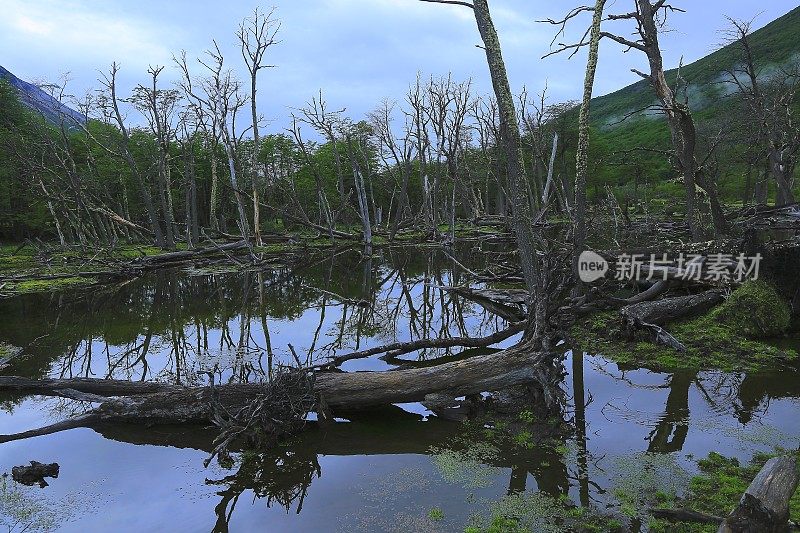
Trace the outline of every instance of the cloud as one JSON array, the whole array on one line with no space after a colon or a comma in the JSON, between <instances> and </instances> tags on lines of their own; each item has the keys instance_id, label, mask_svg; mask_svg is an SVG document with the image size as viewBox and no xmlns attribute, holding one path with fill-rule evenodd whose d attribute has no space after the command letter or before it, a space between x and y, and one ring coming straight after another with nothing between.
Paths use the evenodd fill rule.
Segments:
<instances>
[{"instance_id":1,"label":"cloud","mask_svg":"<svg viewBox=\"0 0 800 533\"><path fill-rule=\"evenodd\" d=\"M71 63L78 62L77 68L87 64L104 65L113 60L142 65L149 63L169 61L171 56L169 44L179 32L163 24L149 25L144 21L109 11L106 3L42 0L35 2L19 0L0 0L0 11L11 15L0 21L0 32L7 45L13 42L15 47L28 49L38 54L48 54L56 58L64 58L64 66L68 69L72 68Z\"/></svg>"}]
</instances>

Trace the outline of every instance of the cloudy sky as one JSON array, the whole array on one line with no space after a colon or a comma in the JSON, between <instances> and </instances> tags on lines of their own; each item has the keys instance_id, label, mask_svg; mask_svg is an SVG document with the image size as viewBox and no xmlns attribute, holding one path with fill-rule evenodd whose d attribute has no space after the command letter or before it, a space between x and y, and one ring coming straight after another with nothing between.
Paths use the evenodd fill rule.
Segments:
<instances>
[{"instance_id":1,"label":"cloudy sky","mask_svg":"<svg viewBox=\"0 0 800 533\"><path fill-rule=\"evenodd\" d=\"M277 8L276 13L282 24L280 45L270 49L268 61L278 67L259 74L259 108L269 122L268 130L277 131L287 126L289 113L322 89L331 107L346 108L351 116L358 118L385 99L401 100L419 70L425 76L451 73L458 79L472 78L478 92L491 91L483 51L474 46L480 41L470 10L461 7L430 4L412 0L268 0L260 4L255 0L227 0L223 2L200 0L0 0L0 64L21 78L31 81L52 81L69 72L71 93L78 94L97 87L98 72L116 61L122 64L120 79L123 92L146 80L147 65L169 65L173 54L185 49L190 57L199 57L215 38L226 53L230 67L244 72L235 37L236 25L257 6ZM502 42L512 84L517 91L524 85L532 92L539 92L547 85L553 102L579 98L585 55L540 59L548 50L555 29L536 20L559 17L570 3L547 0L491 0L490 4ZM756 17L754 27L760 27L799 5L793 0L674 0L673 4L688 11L669 18L670 32L663 39L665 62L670 66L698 59L718 47L727 16L748 20ZM629 68L647 66L637 52L626 53L613 42L603 43L595 94L606 94L636 81ZM629 11L632 0L610 0L611 11ZM566 39L572 39L588 25L587 17L575 22Z\"/></svg>"}]
</instances>

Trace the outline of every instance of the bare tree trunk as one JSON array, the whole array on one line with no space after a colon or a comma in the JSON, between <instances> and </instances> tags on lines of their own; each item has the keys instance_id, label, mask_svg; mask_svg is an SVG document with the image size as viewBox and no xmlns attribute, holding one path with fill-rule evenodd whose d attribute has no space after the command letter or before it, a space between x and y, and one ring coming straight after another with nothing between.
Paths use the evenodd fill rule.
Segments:
<instances>
[{"instance_id":1,"label":"bare tree trunk","mask_svg":"<svg viewBox=\"0 0 800 533\"><path fill-rule=\"evenodd\" d=\"M55 225L57 233L61 246L66 246L66 240L62 230L60 222L55 210L52 200L46 189L41 177L37 177L40 187L46 199L47 206Z\"/></svg>"},{"instance_id":2,"label":"bare tree trunk","mask_svg":"<svg viewBox=\"0 0 800 533\"><path fill-rule=\"evenodd\" d=\"M260 226L260 177L258 159L258 154L260 142L256 101L258 71L266 67L263 63L264 55L269 47L276 43L275 38L281 25L272 18L275 9L263 14L257 6L252 17L246 19L240 24L237 36L240 42L241 52L247 66L250 75L251 89L250 97L254 147L251 156L251 170L253 213L253 228L256 245L260 246L262 242Z\"/></svg>"},{"instance_id":3,"label":"bare tree trunk","mask_svg":"<svg viewBox=\"0 0 800 533\"><path fill-rule=\"evenodd\" d=\"M770 169L777 186L776 201L776 206L781 206L793 203L795 202L794 196L791 189L791 180L793 172L793 168L785 162L782 154L780 150L774 147L770 149L769 158Z\"/></svg>"},{"instance_id":4,"label":"bare tree trunk","mask_svg":"<svg viewBox=\"0 0 800 533\"><path fill-rule=\"evenodd\" d=\"M110 94L110 111L116 121L122 135L122 154L128 165L140 190L147 214L150 221L150 225L154 235L156 246L165 247L164 235L162 231L161 225L156 213L149 187L145 181L130 151L130 136L119 108L116 92L116 75L119 69L117 64L113 63L109 75L105 77L105 85Z\"/></svg>"},{"instance_id":5,"label":"bare tree trunk","mask_svg":"<svg viewBox=\"0 0 800 533\"><path fill-rule=\"evenodd\" d=\"M594 9L591 32L582 103L579 115L578 147L577 151L574 214L573 259L573 274L578 280L578 260L580 255L584 250L586 238L586 187L588 172L589 127L590 107L598 59L599 42L601 38L601 23L606 0L597 0ZM548 185L552 177L548 176Z\"/></svg>"},{"instance_id":6,"label":"bare tree trunk","mask_svg":"<svg viewBox=\"0 0 800 533\"><path fill-rule=\"evenodd\" d=\"M523 276L529 292L535 300L545 299L545 295L541 293L533 223L532 209L528 199L521 150L520 133L514 101L507 75L499 39L491 17L487 0L474 0L474 12L476 21L484 46L493 86L499 109L500 127L500 135L506 157L506 169L512 204L514 210L512 221L520 256ZM528 334L536 338L542 335L546 326L546 316L540 314L542 309L537 304L534 319L533 331Z\"/></svg>"},{"instance_id":7,"label":"bare tree trunk","mask_svg":"<svg viewBox=\"0 0 800 533\"><path fill-rule=\"evenodd\" d=\"M218 161L216 151L216 143L213 143L211 149L211 179L210 202L210 211L209 215L211 228L215 230L219 230L219 223L217 211L218 201Z\"/></svg>"}]
</instances>

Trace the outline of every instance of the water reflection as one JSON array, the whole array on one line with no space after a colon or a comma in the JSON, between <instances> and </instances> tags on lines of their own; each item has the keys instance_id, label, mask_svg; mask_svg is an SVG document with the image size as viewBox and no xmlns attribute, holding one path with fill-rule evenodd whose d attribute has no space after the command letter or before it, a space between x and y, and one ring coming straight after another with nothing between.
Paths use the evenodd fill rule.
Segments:
<instances>
[{"instance_id":1,"label":"water reflection","mask_svg":"<svg viewBox=\"0 0 800 533\"><path fill-rule=\"evenodd\" d=\"M360 514L374 501L392 510L382 518L390 521L398 511L424 516L433 505L443 508L447 521L443 530L462 529L477 503L523 492L540 491L555 497L568 496L585 508L609 502L616 457L637 453L704 456L712 450L746 459L753 450L793 444L800 433L800 372L794 367L759 373L691 372L663 373L641 368L623 367L577 349L566 351L564 390L571 396L565 412L544 423L541 431L553 431L546 443L498 443L495 436L478 432L464 440L462 425L392 407L374 413L346 414L350 422L315 428L268 452L244 454L231 468L202 468L215 435L209 429L106 425L0 446L0 472L32 459L62 462L62 475L51 489L88 491L108 498L104 505L61 525L66 530L98 529L107 514L138 502L151 502L132 530L158 530L180 508L188 530L245 530L258 525L279 531L376 530L375 521L365 525ZM445 255L431 249L384 249L365 259L358 251L336 251L328 258L306 257L301 263L242 273L200 270L161 272L113 287L49 295L32 295L0 301L0 341L24 348L24 355L6 372L29 376L89 376L199 384L212 372L216 382L256 380L276 365L318 362L335 355L396 341L458 336L485 336L507 327L504 321L477 304L440 288L464 282L458 267ZM0 422L4 434L36 427L55 408L75 408L59 400L6 396ZM446 449L490 468L489 481L477 489L448 482L429 456ZM427 364L432 358L464 356L457 349L420 351L393 361L359 360L348 363L347 370L391 368L392 364ZM407 478L411 470L427 481L394 498L363 495L388 479ZM475 271L484 267L488 249L456 249L457 260ZM152 506L152 492L158 489L168 509ZM757 436L770 426L777 429L760 441ZM203 496L185 496L187 486ZM492 453L472 453L470 445Z\"/></svg>"},{"instance_id":2,"label":"water reflection","mask_svg":"<svg viewBox=\"0 0 800 533\"><path fill-rule=\"evenodd\" d=\"M9 372L35 377L50 375L64 377L111 377L119 379L160 380L193 386L206 380L208 371L216 372L216 381L248 381L264 375L276 364L308 364L324 361L330 356L396 340L491 334L504 326L503 321L473 303L440 288L461 283L460 275L446 256L434 250L384 250L381 257L364 259L357 251L337 253L328 261L256 272L220 273L171 271L154 273L140 279L86 294L33 295L0 302L0 314L11 319L0 323L0 339L23 348L25 357L16 362ZM480 264L482 254L466 251L462 260ZM450 354L446 349L419 353L420 359Z\"/></svg>"}]
</instances>

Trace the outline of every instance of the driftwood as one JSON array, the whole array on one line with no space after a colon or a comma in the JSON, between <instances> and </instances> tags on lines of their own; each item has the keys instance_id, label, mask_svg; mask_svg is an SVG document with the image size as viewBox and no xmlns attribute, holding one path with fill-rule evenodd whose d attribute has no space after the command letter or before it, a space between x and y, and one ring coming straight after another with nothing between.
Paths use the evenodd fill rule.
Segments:
<instances>
[{"instance_id":1,"label":"driftwood","mask_svg":"<svg viewBox=\"0 0 800 533\"><path fill-rule=\"evenodd\" d=\"M718 529L718 533L775 533L788 531L789 509L789 501L797 488L799 478L796 457L783 456L770 459L759 472L748 487L737 506Z\"/></svg>"},{"instance_id":2,"label":"driftwood","mask_svg":"<svg viewBox=\"0 0 800 533\"><path fill-rule=\"evenodd\" d=\"M231 412L238 412L263 394L264 385L253 383L190 388L156 383L135 383L128 381L90 379L63 379L41 380L0 376L0 391L12 391L72 397L99 403L97 407L78 417L41 428L13 435L0 436L0 442L4 442L53 433L77 427L85 427L101 422L124 422L144 424L210 423L215 415L211 404ZM525 343L506 350L425 368L378 372L313 372L314 392L322 407L332 410L357 410L396 403L423 401L431 394L449 394L454 398L536 381L539 374L536 367L552 358L551 353L534 351Z\"/></svg>"}]
</instances>

